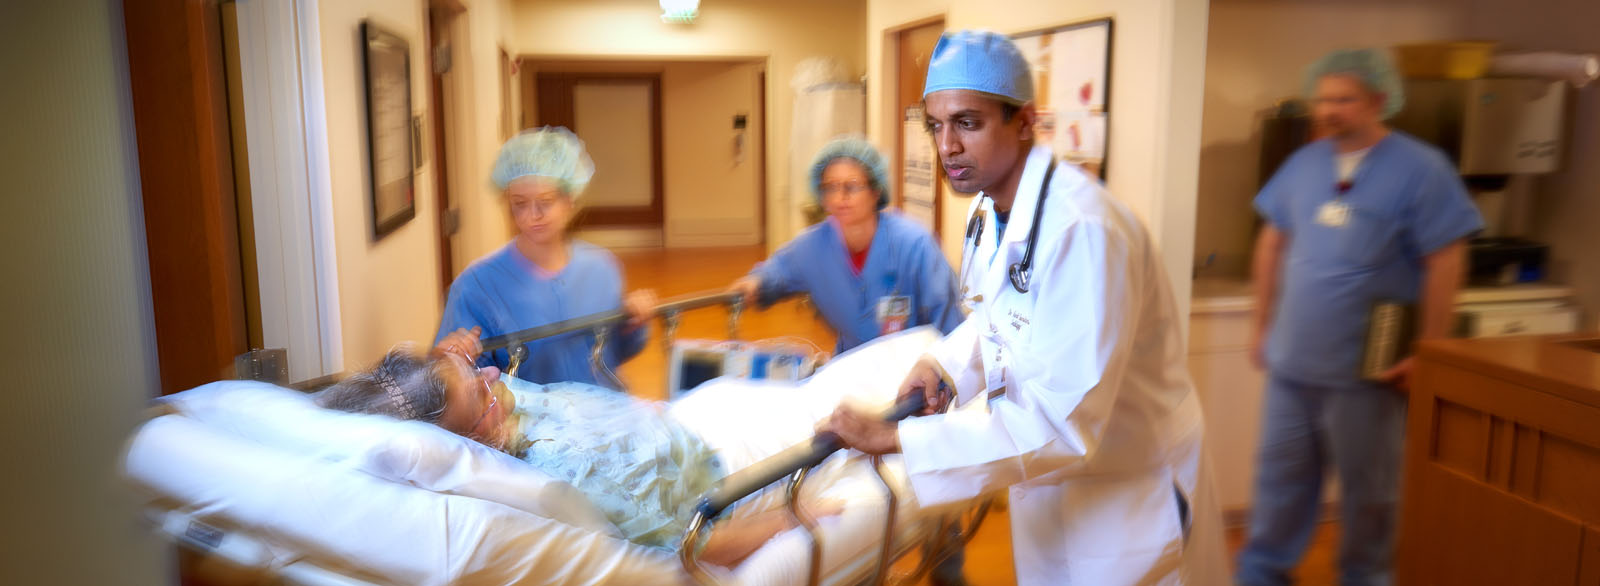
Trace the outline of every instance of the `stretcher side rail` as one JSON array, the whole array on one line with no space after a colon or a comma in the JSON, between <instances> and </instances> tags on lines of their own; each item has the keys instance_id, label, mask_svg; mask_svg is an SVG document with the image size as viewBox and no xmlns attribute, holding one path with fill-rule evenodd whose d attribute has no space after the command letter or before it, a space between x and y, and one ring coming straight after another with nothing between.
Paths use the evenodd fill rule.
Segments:
<instances>
[{"instance_id":1,"label":"stretcher side rail","mask_svg":"<svg viewBox=\"0 0 1600 586\"><path fill-rule=\"evenodd\" d=\"M586 331L625 322L631 317L626 311L615 310L595 313L559 321L519 331L486 338L482 340L483 351L488 352L521 345L531 341ZM736 324L738 314L742 311L744 303L742 295L730 292L708 294L704 293L693 294L671 299L655 307L651 314L670 320L683 311L718 305L727 305L730 309L730 325Z\"/></svg>"},{"instance_id":2,"label":"stretcher side rail","mask_svg":"<svg viewBox=\"0 0 1600 586\"><path fill-rule=\"evenodd\" d=\"M715 579L699 560L697 548L701 534L718 517L737 501L754 494L787 477L791 479L786 491L787 507L811 536L813 544L809 584L819 584L821 550L813 520L804 517L797 504L799 489L807 471L844 447L840 438L829 431L814 435L811 440L797 445L730 475L699 503L681 544L680 559L686 571L704 584L715 584ZM922 411L925 405L924 395L917 393L901 397L884 416L884 421L897 422ZM891 560L887 559L894 521L896 503L890 488L890 510L886 518L885 543L875 582L881 583ZM882 480L882 468L875 466Z\"/></svg>"},{"instance_id":3,"label":"stretcher side rail","mask_svg":"<svg viewBox=\"0 0 1600 586\"><path fill-rule=\"evenodd\" d=\"M623 310L595 313L483 339L481 343L484 353L507 348L509 361L504 371L515 377L528 354L525 344L531 341L590 331L596 336L590 352L590 363L597 377L608 379L615 388L623 388L623 382L604 364L604 352L610 338L610 328L629 319L630 315ZM728 335L730 339L737 339L738 322L745 302L742 294L730 292L689 294L672 299L653 308L651 315L662 319L664 325L662 341L664 350L670 354L676 331L683 311L725 304L728 308Z\"/></svg>"}]
</instances>

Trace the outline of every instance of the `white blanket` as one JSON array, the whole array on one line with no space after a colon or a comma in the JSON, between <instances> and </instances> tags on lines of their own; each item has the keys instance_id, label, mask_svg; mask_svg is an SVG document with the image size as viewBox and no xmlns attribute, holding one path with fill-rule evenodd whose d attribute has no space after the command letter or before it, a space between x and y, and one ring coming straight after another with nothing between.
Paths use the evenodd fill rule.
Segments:
<instances>
[{"instance_id":1,"label":"white blanket","mask_svg":"<svg viewBox=\"0 0 1600 586\"><path fill-rule=\"evenodd\" d=\"M624 542L572 488L510 458L424 424L319 410L293 392L233 381L179 394L170 404L177 413L152 419L131 441L126 462L127 475L147 491L152 508L189 513L229 535L246 536L266 543L260 564L272 568L299 560L371 581L404 584L658 584L688 581L674 555ZM877 408L889 404L904 373L937 335L929 330L912 330L844 354L802 385L725 380L712 381L670 407L668 413L715 447L732 472L811 437L814 424L843 400ZM824 521L824 576L859 576L875 564L887 499L863 457L839 454L814 471L806 486L820 498L845 500L845 512ZM735 584L802 584L806 578L812 545L800 529L777 536L724 578ZM918 512L894 458L888 460L899 500L901 537L927 530L927 512ZM778 505L778 490L744 502L734 515L746 515Z\"/></svg>"}]
</instances>

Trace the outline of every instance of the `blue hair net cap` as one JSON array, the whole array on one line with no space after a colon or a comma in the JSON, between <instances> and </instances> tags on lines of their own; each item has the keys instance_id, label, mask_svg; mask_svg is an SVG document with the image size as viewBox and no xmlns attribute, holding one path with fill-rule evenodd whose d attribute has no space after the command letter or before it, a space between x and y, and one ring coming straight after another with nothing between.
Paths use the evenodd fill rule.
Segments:
<instances>
[{"instance_id":1,"label":"blue hair net cap","mask_svg":"<svg viewBox=\"0 0 1600 586\"><path fill-rule=\"evenodd\" d=\"M888 184L888 172L886 159L872 144L863 138L850 136L837 138L826 144L818 153L811 168L810 177L813 196L820 202L822 195L821 183L824 172L829 165L840 159L850 159L860 164L867 172L870 187L879 192L878 209L886 208L890 200L890 190Z\"/></svg>"},{"instance_id":2,"label":"blue hair net cap","mask_svg":"<svg viewBox=\"0 0 1600 586\"><path fill-rule=\"evenodd\" d=\"M1014 43L1006 36L988 31L964 30L944 33L933 50L927 75L923 96L946 90L971 90L993 95L1017 105L1032 101L1034 94L1032 71L1026 59Z\"/></svg>"},{"instance_id":3,"label":"blue hair net cap","mask_svg":"<svg viewBox=\"0 0 1600 586\"><path fill-rule=\"evenodd\" d=\"M1327 54L1307 69L1304 85L1304 93L1309 98L1313 96L1319 79L1329 75L1347 75L1358 79L1373 92L1383 94L1385 99L1383 118L1388 119L1401 111L1405 103L1404 89L1400 75L1387 50L1369 48L1336 50Z\"/></svg>"},{"instance_id":4,"label":"blue hair net cap","mask_svg":"<svg viewBox=\"0 0 1600 586\"><path fill-rule=\"evenodd\" d=\"M491 173L491 181L502 191L513 181L522 177L535 176L554 180L562 191L573 197L580 195L593 176L594 166L585 149L583 141L565 127L544 127L534 131L523 132L511 138L501 147Z\"/></svg>"}]
</instances>

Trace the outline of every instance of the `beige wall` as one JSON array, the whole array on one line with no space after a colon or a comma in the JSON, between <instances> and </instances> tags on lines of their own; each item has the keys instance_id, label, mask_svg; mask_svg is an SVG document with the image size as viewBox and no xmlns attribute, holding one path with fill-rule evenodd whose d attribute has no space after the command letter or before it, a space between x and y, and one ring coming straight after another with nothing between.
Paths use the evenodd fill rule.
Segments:
<instances>
[{"instance_id":1,"label":"beige wall","mask_svg":"<svg viewBox=\"0 0 1600 586\"><path fill-rule=\"evenodd\" d=\"M701 3L701 18L691 26L662 23L658 3L638 0L522 0L514 4L515 45L519 54L538 57L579 57L724 60L766 58L768 74L767 107L770 137L766 143L768 166L767 244L770 248L789 240L789 214L804 193L790 194L786 161L793 98L788 83L796 63L805 58L819 56L836 58L852 71L863 70L864 4L858 0L815 0L803 2L710 0ZM732 128L730 117L715 128Z\"/></svg>"},{"instance_id":2,"label":"beige wall","mask_svg":"<svg viewBox=\"0 0 1600 586\"><path fill-rule=\"evenodd\" d=\"M0 270L10 277L0 292L0 322L6 325L0 348L6 370L4 421L0 421L0 466L7 480L0 490L0 584L111 584L150 585L175 583L167 548L144 527L134 497L118 473L120 455L148 400L159 392L156 342L121 2L9 3L0 17L0 53L7 55L6 82L25 91L6 91L0 99L0 111L11 113L0 136L0 159L6 179L0 210L8 228L0 233Z\"/></svg>"},{"instance_id":3,"label":"beige wall","mask_svg":"<svg viewBox=\"0 0 1600 586\"><path fill-rule=\"evenodd\" d=\"M663 172L664 244L669 247L735 246L757 244L761 239L758 195L761 116L758 106L759 76L766 66L764 60L722 61L623 61L555 60L530 62L524 73L532 76L540 72L649 73L661 75ZM748 115L742 158L735 156L734 115ZM527 118L535 126L542 124L534 112ZM596 168L597 179L608 170Z\"/></svg>"},{"instance_id":4,"label":"beige wall","mask_svg":"<svg viewBox=\"0 0 1600 586\"><path fill-rule=\"evenodd\" d=\"M318 3L326 108L345 369L359 369L399 342L429 343L434 336L444 300L439 279L440 252L437 244L436 177L439 161L431 136L424 138L425 160L414 176L416 218L377 241L371 236L364 93L359 24L366 17L404 37L411 44L412 114L423 116L425 129L432 131L426 37L426 1L359 0ZM445 80L449 185L453 205L461 212L461 229L452 241L453 267L458 273L472 261L504 244L510 233L500 192L489 184L488 173L503 140L499 56L502 47L514 54L507 41L511 33L507 0L471 0L451 25L453 65Z\"/></svg>"},{"instance_id":5,"label":"beige wall","mask_svg":"<svg viewBox=\"0 0 1600 586\"><path fill-rule=\"evenodd\" d=\"M1532 178L1533 221L1529 235L1551 245L1552 279L1575 287L1585 311L1583 330L1600 329L1600 254L1596 254L1595 220L1600 219L1600 88L1593 85L1568 95L1574 103L1569 112L1566 161L1561 171ZM1600 36L1593 31L1593 24L1600 21L1600 4L1591 0L1579 1L1538 0L1531 2L1512 0L1471 0L1467 33L1473 37L1499 40L1506 49L1547 49L1600 54Z\"/></svg>"},{"instance_id":6,"label":"beige wall","mask_svg":"<svg viewBox=\"0 0 1600 586\"><path fill-rule=\"evenodd\" d=\"M457 43L452 83L470 93L472 99L455 102L456 139L450 143L452 158L450 177L452 202L461 211L461 229L453 240L454 269L458 273L472 261L504 245L512 234L502 194L489 182L489 174L503 139L498 55L502 49L514 57L518 53L510 39L514 35L509 0L474 0L467 4L467 12L458 21L455 33L467 40ZM519 101L513 99L509 114L514 118L520 113ZM519 85L513 84L513 98L517 95ZM513 119L511 127L519 127Z\"/></svg>"},{"instance_id":7,"label":"beige wall","mask_svg":"<svg viewBox=\"0 0 1600 586\"><path fill-rule=\"evenodd\" d=\"M1194 226L1195 192L1200 132L1200 93L1204 78L1207 5L1203 0L1009 0L869 0L868 5L867 47L868 61L868 125L870 137L878 144L890 145L901 127L893 101L894 54L884 46L887 31L943 13L947 29L982 28L1008 33L1015 33L1105 17L1114 17L1108 166L1110 190L1144 219L1162 253L1181 310L1187 312ZM958 259L969 199L957 197L946 190L942 229L944 249L952 259Z\"/></svg>"},{"instance_id":8,"label":"beige wall","mask_svg":"<svg viewBox=\"0 0 1600 586\"><path fill-rule=\"evenodd\" d=\"M425 3L420 0L354 0L318 3L338 277L345 369L357 369L377 358L394 344L404 341L432 342L442 306L438 269L435 198L432 157L414 176L416 217L380 240L373 241L360 26L362 19L368 18L409 41L411 53L412 113L427 112L428 81L424 51Z\"/></svg>"},{"instance_id":9,"label":"beige wall","mask_svg":"<svg viewBox=\"0 0 1600 586\"><path fill-rule=\"evenodd\" d=\"M1197 226L1194 254L1198 263L1215 253L1215 264L1202 270L1202 275L1244 278L1256 222L1250 203L1257 190L1261 141L1260 121L1278 100L1300 94L1304 68L1325 53L1336 48L1391 45L1420 40L1459 38L1465 31L1465 13L1462 0L1407 0L1396 2L1302 2L1247 0L1213 0L1207 53Z\"/></svg>"}]
</instances>

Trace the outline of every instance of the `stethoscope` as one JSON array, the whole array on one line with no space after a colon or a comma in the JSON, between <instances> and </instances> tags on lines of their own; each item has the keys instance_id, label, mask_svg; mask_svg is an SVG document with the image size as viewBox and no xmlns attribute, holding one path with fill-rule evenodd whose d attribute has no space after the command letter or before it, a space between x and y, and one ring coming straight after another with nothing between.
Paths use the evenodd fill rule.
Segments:
<instances>
[{"instance_id":1,"label":"stethoscope","mask_svg":"<svg viewBox=\"0 0 1600 586\"><path fill-rule=\"evenodd\" d=\"M1011 284L1018 293L1028 293L1031 278L1032 258L1037 242L1045 202L1052 177L1056 167L1056 161L1052 160L1048 167L1039 191L1032 218L1030 231L1022 261L1010 265L1008 274ZM985 225L985 216L981 210L968 221L965 238L968 242L968 253L964 255L964 262L968 264L963 270L962 280L965 285L967 275L973 263L973 259L980 244Z\"/></svg>"}]
</instances>

